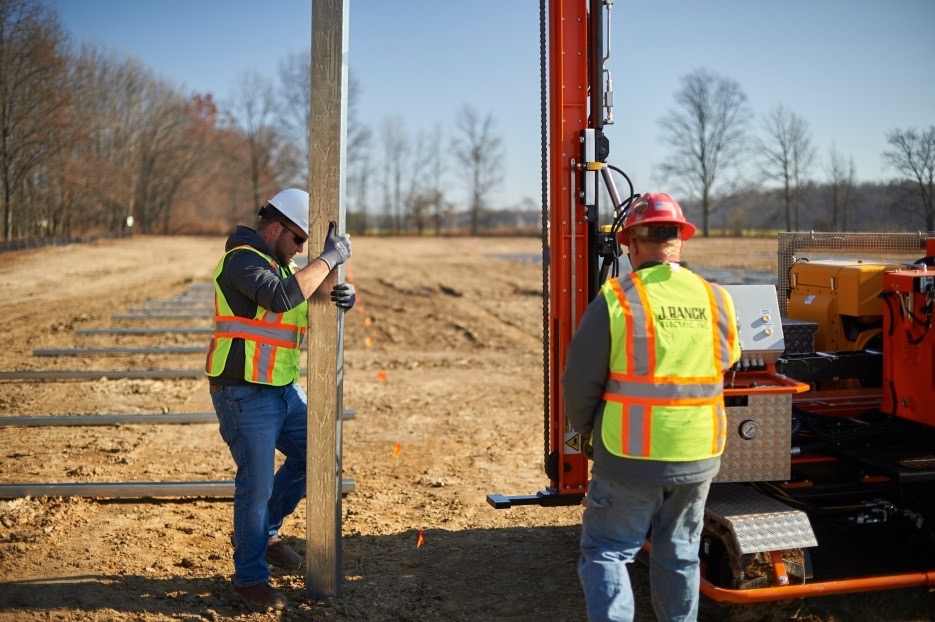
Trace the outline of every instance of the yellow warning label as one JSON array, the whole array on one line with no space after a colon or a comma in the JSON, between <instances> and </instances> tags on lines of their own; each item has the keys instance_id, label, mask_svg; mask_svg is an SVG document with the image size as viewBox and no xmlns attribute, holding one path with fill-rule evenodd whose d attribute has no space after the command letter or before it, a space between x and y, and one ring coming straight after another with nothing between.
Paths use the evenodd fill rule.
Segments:
<instances>
[{"instance_id":1,"label":"yellow warning label","mask_svg":"<svg viewBox=\"0 0 935 622\"><path fill-rule=\"evenodd\" d=\"M565 443L565 453L576 454L581 452L582 439L580 434L570 432L566 432Z\"/></svg>"}]
</instances>

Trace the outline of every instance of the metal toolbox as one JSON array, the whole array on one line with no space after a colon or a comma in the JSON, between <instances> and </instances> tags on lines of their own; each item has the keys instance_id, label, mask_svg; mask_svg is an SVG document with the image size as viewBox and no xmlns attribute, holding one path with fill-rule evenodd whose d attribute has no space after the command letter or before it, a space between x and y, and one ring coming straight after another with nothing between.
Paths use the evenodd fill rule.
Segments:
<instances>
[{"instance_id":1,"label":"metal toolbox","mask_svg":"<svg viewBox=\"0 0 935 622\"><path fill-rule=\"evenodd\" d=\"M785 336L785 323L780 317L775 287L768 285L735 285L726 287L733 299L736 310L742 357L736 368L725 375L726 441L717 482L747 482L787 480L791 475L791 413L792 395L807 390L808 386L775 372L775 363L787 347Z\"/></svg>"},{"instance_id":2,"label":"metal toolbox","mask_svg":"<svg viewBox=\"0 0 935 622\"><path fill-rule=\"evenodd\" d=\"M727 426L727 440L716 482L742 482L787 480L791 475L791 393L781 394L751 395L726 398Z\"/></svg>"}]
</instances>

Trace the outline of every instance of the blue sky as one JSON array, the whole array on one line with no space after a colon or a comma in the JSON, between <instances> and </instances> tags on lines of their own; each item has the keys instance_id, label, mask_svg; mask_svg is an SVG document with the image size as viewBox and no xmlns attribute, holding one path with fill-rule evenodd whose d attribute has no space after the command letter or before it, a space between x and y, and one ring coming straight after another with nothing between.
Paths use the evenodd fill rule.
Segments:
<instances>
[{"instance_id":1,"label":"blue sky","mask_svg":"<svg viewBox=\"0 0 935 622\"><path fill-rule=\"evenodd\" d=\"M779 102L808 120L820 158L812 176L820 179L832 141L840 152L854 158L859 180L882 180L894 175L881 160L887 130L935 125L935 0L638 1L616 0L613 15L612 61L617 123L607 132L611 142L611 161L630 173L639 191L667 190L653 172L665 155L657 120L671 108L680 77L701 66L739 81L758 120ZM402 116L410 133L439 124L451 135L459 107L465 102L494 115L505 143L505 181L494 200L509 205L525 197L539 198L538 0L475 0L468 2L409 0L350 0L350 66L362 85L361 119L376 129L388 113ZM49 0L75 42L89 42L138 58L162 76L190 90L213 92L222 102L233 91L240 74L251 69L275 79L280 58L309 46L311 2L299 0ZM463 188L455 173L445 176L455 198L463 197Z\"/></svg>"}]
</instances>

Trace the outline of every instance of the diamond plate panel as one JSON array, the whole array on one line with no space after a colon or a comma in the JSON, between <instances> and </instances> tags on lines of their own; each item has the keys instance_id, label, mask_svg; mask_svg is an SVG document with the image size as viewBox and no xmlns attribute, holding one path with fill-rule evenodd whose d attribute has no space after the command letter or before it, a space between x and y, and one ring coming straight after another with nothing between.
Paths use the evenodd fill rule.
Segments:
<instances>
[{"instance_id":1,"label":"diamond plate panel","mask_svg":"<svg viewBox=\"0 0 935 622\"><path fill-rule=\"evenodd\" d=\"M737 484L713 485L707 501L705 516L706 521L713 521L726 528L735 540L737 550L742 554L779 550L816 547L818 543L807 516L804 512L790 508L777 500L762 494L751 488Z\"/></svg>"},{"instance_id":2,"label":"diamond plate panel","mask_svg":"<svg viewBox=\"0 0 935 622\"><path fill-rule=\"evenodd\" d=\"M714 482L744 482L788 480L791 475L791 394L778 395L750 395L746 406L727 406L727 443L721 459L721 468ZM741 436L740 427L751 420L756 427L756 433L752 439L746 439Z\"/></svg>"}]
</instances>

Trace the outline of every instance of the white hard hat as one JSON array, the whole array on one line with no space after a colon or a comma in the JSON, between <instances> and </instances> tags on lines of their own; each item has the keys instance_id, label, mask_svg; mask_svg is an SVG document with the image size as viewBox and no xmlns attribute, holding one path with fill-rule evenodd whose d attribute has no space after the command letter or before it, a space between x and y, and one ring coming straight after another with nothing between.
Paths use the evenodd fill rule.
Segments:
<instances>
[{"instance_id":1,"label":"white hard hat","mask_svg":"<svg viewBox=\"0 0 935 622\"><path fill-rule=\"evenodd\" d=\"M309 232L309 195L306 191L294 188L287 188L279 192L267 202L274 207L282 214L296 225L308 236Z\"/></svg>"}]
</instances>

